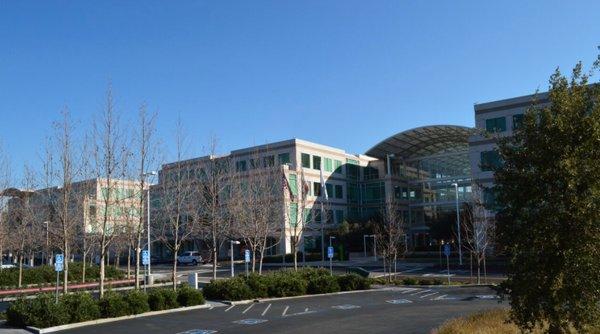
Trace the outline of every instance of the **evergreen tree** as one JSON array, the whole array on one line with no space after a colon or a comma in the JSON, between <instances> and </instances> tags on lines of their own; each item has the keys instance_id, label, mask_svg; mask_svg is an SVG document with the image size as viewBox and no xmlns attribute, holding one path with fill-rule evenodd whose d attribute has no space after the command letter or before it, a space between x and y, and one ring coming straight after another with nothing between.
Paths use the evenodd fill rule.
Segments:
<instances>
[{"instance_id":1,"label":"evergreen tree","mask_svg":"<svg viewBox=\"0 0 600 334\"><path fill-rule=\"evenodd\" d=\"M580 63L574 68L570 80L557 69L550 79L549 104L533 105L525 114L522 125L513 137L500 140L498 149L504 165L495 171L496 185L494 192L498 206L497 227L499 245L509 257L508 278L504 286L504 292L510 299L512 320L525 330L546 323L550 333L563 333L572 328L582 331L598 323L600 312L600 108L598 102L600 92L597 84L589 84L590 74L598 69L598 60L590 73L584 74Z\"/></svg>"}]
</instances>

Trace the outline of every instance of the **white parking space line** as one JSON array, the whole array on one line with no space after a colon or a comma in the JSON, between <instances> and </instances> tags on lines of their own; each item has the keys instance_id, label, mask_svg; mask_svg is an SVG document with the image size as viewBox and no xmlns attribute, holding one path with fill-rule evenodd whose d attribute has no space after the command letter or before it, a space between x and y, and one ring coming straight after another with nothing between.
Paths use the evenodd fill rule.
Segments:
<instances>
[{"instance_id":1,"label":"white parking space line","mask_svg":"<svg viewBox=\"0 0 600 334\"><path fill-rule=\"evenodd\" d=\"M254 304L250 304L250 306L245 309L242 313L243 314L244 314L254 306Z\"/></svg>"},{"instance_id":2,"label":"white parking space line","mask_svg":"<svg viewBox=\"0 0 600 334\"><path fill-rule=\"evenodd\" d=\"M425 298L429 296L433 296L432 295L438 294L438 292L434 292L432 293L420 296L420 298Z\"/></svg>"},{"instance_id":3,"label":"white parking space line","mask_svg":"<svg viewBox=\"0 0 600 334\"><path fill-rule=\"evenodd\" d=\"M420 289L418 288L407 288L406 290L401 292L403 294L405 294L411 292L417 291Z\"/></svg>"},{"instance_id":4,"label":"white parking space line","mask_svg":"<svg viewBox=\"0 0 600 334\"><path fill-rule=\"evenodd\" d=\"M286 305L286 306L282 314L282 316L285 316L289 308L290 307Z\"/></svg>"},{"instance_id":5,"label":"white parking space line","mask_svg":"<svg viewBox=\"0 0 600 334\"><path fill-rule=\"evenodd\" d=\"M261 316L265 316L266 312L267 313L271 306L271 304L268 304L268 305L262 313Z\"/></svg>"},{"instance_id":6,"label":"white parking space line","mask_svg":"<svg viewBox=\"0 0 600 334\"><path fill-rule=\"evenodd\" d=\"M427 289L427 290L418 291L418 292L410 294L411 295L417 295L423 293L425 293L431 291L431 289Z\"/></svg>"},{"instance_id":7,"label":"white parking space line","mask_svg":"<svg viewBox=\"0 0 600 334\"><path fill-rule=\"evenodd\" d=\"M441 295L435 298L430 299L432 300L440 300L447 296L446 294L442 295Z\"/></svg>"},{"instance_id":8,"label":"white parking space line","mask_svg":"<svg viewBox=\"0 0 600 334\"><path fill-rule=\"evenodd\" d=\"M225 312L227 312L236 306L234 305L232 305L226 309L225 308Z\"/></svg>"}]
</instances>

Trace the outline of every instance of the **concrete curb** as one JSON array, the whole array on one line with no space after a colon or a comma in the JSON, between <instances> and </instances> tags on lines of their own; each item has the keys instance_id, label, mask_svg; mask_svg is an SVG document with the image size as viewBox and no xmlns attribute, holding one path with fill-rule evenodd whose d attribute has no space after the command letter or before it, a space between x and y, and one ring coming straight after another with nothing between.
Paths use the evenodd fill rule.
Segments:
<instances>
[{"instance_id":1,"label":"concrete curb","mask_svg":"<svg viewBox=\"0 0 600 334\"><path fill-rule=\"evenodd\" d=\"M45 328L38 328L29 326L24 329L36 334L50 333L63 330L72 329L83 327L108 323L120 321L159 315L188 311L199 309L203 309L208 308L215 307L215 304L206 304L172 309L159 311L153 311L135 315L121 316L123 317L107 318L94 320L76 323L57 326Z\"/></svg>"}]
</instances>

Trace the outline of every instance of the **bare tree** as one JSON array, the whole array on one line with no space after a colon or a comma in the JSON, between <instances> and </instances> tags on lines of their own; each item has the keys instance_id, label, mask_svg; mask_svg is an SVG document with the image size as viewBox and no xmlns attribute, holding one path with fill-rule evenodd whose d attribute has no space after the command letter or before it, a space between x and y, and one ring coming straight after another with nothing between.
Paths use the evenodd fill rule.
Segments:
<instances>
[{"instance_id":1,"label":"bare tree","mask_svg":"<svg viewBox=\"0 0 600 334\"><path fill-rule=\"evenodd\" d=\"M126 142L119 126L118 118L115 111L113 98L111 89L109 88L104 109L99 118L94 124L93 156L96 178L102 188L100 200L97 230L99 237L100 269L100 296L104 296L105 272L106 260L110 244L121 231L121 214L117 211L123 198L120 194L125 185L123 180L127 174L127 161L129 154L125 146Z\"/></svg>"},{"instance_id":2,"label":"bare tree","mask_svg":"<svg viewBox=\"0 0 600 334\"><path fill-rule=\"evenodd\" d=\"M286 190L284 194L286 203L288 203L288 207L284 209L285 214L288 225L282 229L282 236L284 243L288 230L291 237L290 241L294 260L294 269L298 270L298 261L297 257L298 249L300 245L302 236L310 227L304 214L308 206L308 197L310 193L310 186L308 182L305 178L303 170L300 168L294 173L289 173L287 176L283 173L284 183L283 188Z\"/></svg>"},{"instance_id":3,"label":"bare tree","mask_svg":"<svg viewBox=\"0 0 600 334\"><path fill-rule=\"evenodd\" d=\"M184 242L188 240L196 231L197 224L195 220L192 206L192 202L195 201L194 194L194 187L190 181L190 171L189 166L183 160L183 154L185 141L181 124L179 121L175 136L176 138L176 161L162 170L160 186L154 192L160 201L160 209L153 213L156 220L154 224L158 238L172 253L173 264L172 267L172 277L173 289L176 290L177 286L177 259L179 251Z\"/></svg>"},{"instance_id":4,"label":"bare tree","mask_svg":"<svg viewBox=\"0 0 600 334\"><path fill-rule=\"evenodd\" d=\"M149 187L147 180L149 169L156 161L155 121L156 115L154 114L148 115L145 105L141 105L138 114L138 127L135 136L134 144L136 148L134 156L137 168L136 175L138 182L137 190L135 195L139 202L139 208L145 208L144 202L148 202L147 195L147 190ZM144 231L146 231L144 221L145 216L141 214L134 225L132 231L135 236L133 248L135 252L135 284L137 290L140 286L139 274L140 276L140 260L142 244L142 236Z\"/></svg>"},{"instance_id":5,"label":"bare tree","mask_svg":"<svg viewBox=\"0 0 600 334\"><path fill-rule=\"evenodd\" d=\"M7 199L0 194L0 272L2 270L3 256L5 247L8 240L8 230L7 225L8 217L8 213L6 210ZM1 193L10 186L11 182L11 173L9 157L6 154L0 142L0 193Z\"/></svg>"},{"instance_id":6,"label":"bare tree","mask_svg":"<svg viewBox=\"0 0 600 334\"><path fill-rule=\"evenodd\" d=\"M212 137L209 142L208 150L209 154L208 158L201 162L201 170L200 175L197 175L196 190L198 200L196 208L197 221L200 225L202 233L208 240L211 251L213 280L216 276L219 250L221 246L231 234L232 217L228 210L227 203L227 198L231 190L230 181L234 172L231 159L227 157L220 158L216 156L217 142L216 138Z\"/></svg>"},{"instance_id":7,"label":"bare tree","mask_svg":"<svg viewBox=\"0 0 600 334\"><path fill-rule=\"evenodd\" d=\"M282 229L280 221L275 217L283 217L283 211L282 190L283 184L281 167L276 164L267 151L263 155L263 161L262 166L241 173L232 179L230 197L228 203L234 221L232 229L234 234L241 236L250 248L252 259L251 270L255 272L257 263L256 256L259 256L258 272L262 274L262 265L269 238L275 237ZM251 161L260 161L259 152L255 152Z\"/></svg>"},{"instance_id":8,"label":"bare tree","mask_svg":"<svg viewBox=\"0 0 600 334\"><path fill-rule=\"evenodd\" d=\"M485 260L487 252L492 245L494 236L495 224L488 216L483 199L483 186L479 185L474 185L472 195L472 202L463 204L463 211L461 225L461 232L464 236L464 242L463 247L467 248L475 258L477 269L477 284L481 284L481 275L482 263L485 271Z\"/></svg>"},{"instance_id":9,"label":"bare tree","mask_svg":"<svg viewBox=\"0 0 600 334\"><path fill-rule=\"evenodd\" d=\"M375 233L377 241L377 244L382 255L384 264L384 270L385 272L387 267L388 280L391 281L393 271L395 275L395 266L398 256L401 252L401 246L403 245L405 233L405 224L402 218L400 209L397 203L391 199L388 199L381 211L381 219L378 224L375 225Z\"/></svg>"}]
</instances>

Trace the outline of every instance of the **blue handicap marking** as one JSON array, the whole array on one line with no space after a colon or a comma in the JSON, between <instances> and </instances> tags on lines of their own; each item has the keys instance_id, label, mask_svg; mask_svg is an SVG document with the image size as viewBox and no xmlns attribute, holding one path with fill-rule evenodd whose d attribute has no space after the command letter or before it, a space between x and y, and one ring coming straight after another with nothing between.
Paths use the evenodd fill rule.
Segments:
<instances>
[{"instance_id":1,"label":"blue handicap marking","mask_svg":"<svg viewBox=\"0 0 600 334\"><path fill-rule=\"evenodd\" d=\"M150 255L148 250L142 250L142 264L145 265L149 265L150 263Z\"/></svg>"},{"instance_id":2,"label":"blue handicap marking","mask_svg":"<svg viewBox=\"0 0 600 334\"><path fill-rule=\"evenodd\" d=\"M269 320L263 319L243 319L241 320L233 321L233 323L241 324L246 325L253 325L266 322Z\"/></svg>"},{"instance_id":3,"label":"blue handicap marking","mask_svg":"<svg viewBox=\"0 0 600 334\"><path fill-rule=\"evenodd\" d=\"M194 329L193 329L187 331L176 333L179 334L213 334L218 332L215 330Z\"/></svg>"},{"instance_id":4,"label":"blue handicap marking","mask_svg":"<svg viewBox=\"0 0 600 334\"><path fill-rule=\"evenodd\" d=\"M55 262L54 267L56 272L60 272L63 271L63 263L59 263Z\"/></svg>"},{"instance_id":5,"label":"blue handicap marking","mask_svg":"<svg viewBox=\"0 0 600 334\"><path fill-rule=\"evenodd\" d=\"M62 254L56 254L55 257L55 263L60 263L60 264L64 263L64 255Z\"/></svg>"},{"instance_id":6,"label":"blue handicap marking","mask_svg":"<svg viewBox=\"0 0 600 334\"><path fill-rule=\"evenodd\" d=\"M387 303L394 304L408 304L413 302L407 299L396 299L394 300L390 300L386 301Z\"/></svg>"},{"instance_id":7,"label":"blue handicap marking","mask_svg":"<svg viewBox=\"0 0 600 334\"><path fill-rule=\"evenodd\" d=\"M445 244L444 247L444 252L445 256L450 256L451 250L450 246L449 244Z\"/></svg>"},{"instance_id":8,"label":"blue handicap marking","mask_svg":"<svg viewBox=\"0 0 600 334\"><path fill-rule=\"evenodd\" d=\"M245 257L245 263L249 263L250 261L250 250L246 249L244 253Z\"/></svg>"},{"instance_id":9,"label":"blue handicap marking","mask_svg":"<svg viewBox=\"0 0 600 334\"><path fill-rule=\"evenodd\" d=\"M334 254L334 248L331 246L329 246L328 249L328 258L333 258Z\"/></svg>"}]
</instances>

